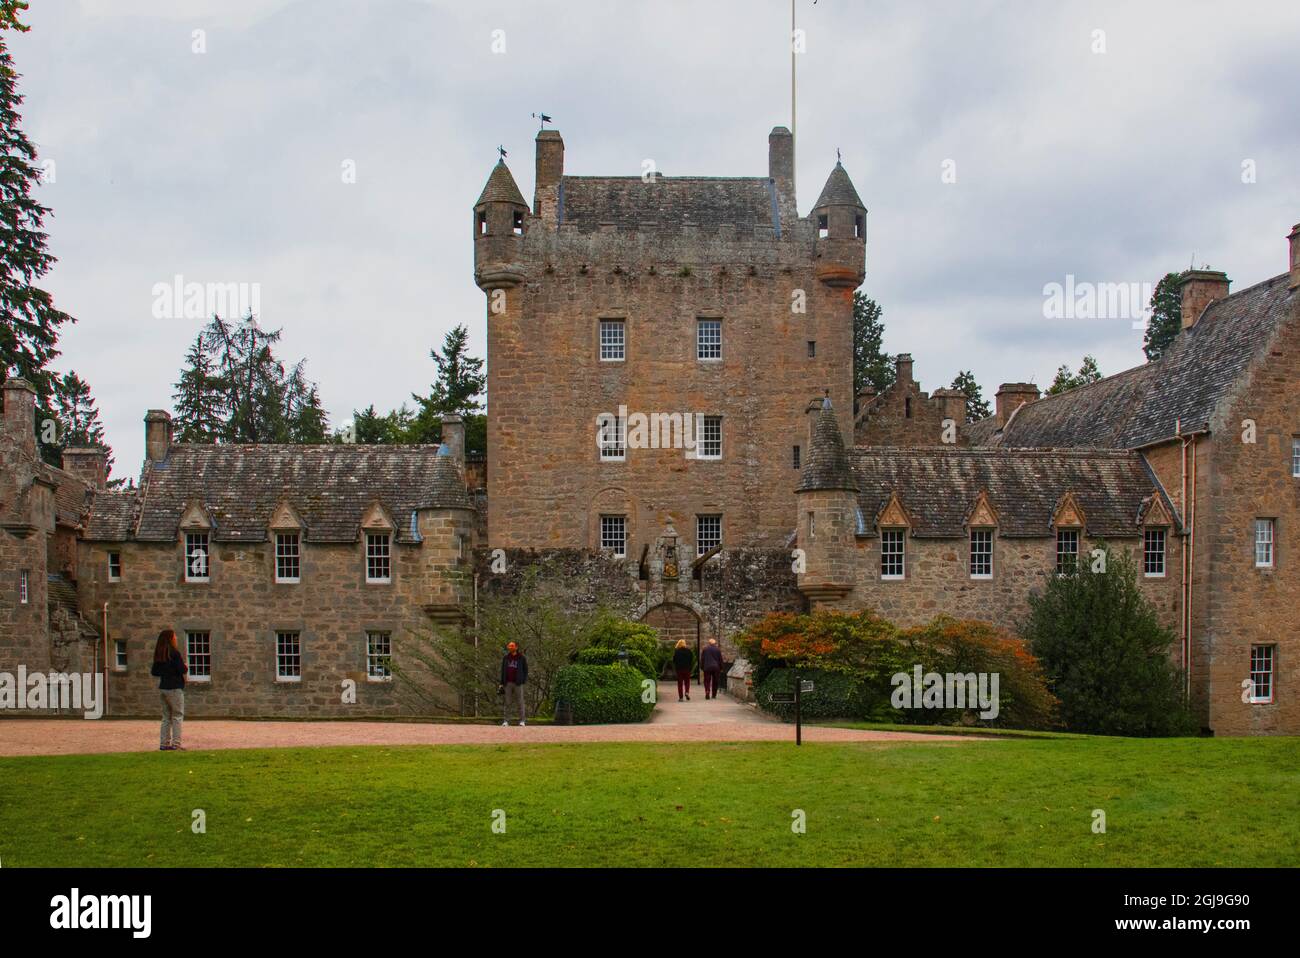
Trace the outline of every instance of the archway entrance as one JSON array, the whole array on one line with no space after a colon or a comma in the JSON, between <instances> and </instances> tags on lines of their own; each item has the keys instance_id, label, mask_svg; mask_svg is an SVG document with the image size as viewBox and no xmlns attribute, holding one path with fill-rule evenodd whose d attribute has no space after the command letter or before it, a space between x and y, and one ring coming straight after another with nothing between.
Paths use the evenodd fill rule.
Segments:
<instances>
[{"instance_id":1,"label":"archway entrance","mask_svg":"<svg viewBox=\"0 0 1300 958\"><path fill-rule=\"evenodd\" d=\"M697 665L702 642L700 617L695 611L686 606L674 603L663 603L647 611L641 621L657 629L661 643L671 649L680 640L684 639L695 655ZM661 678L671 677L671 666L667 666Z\"/></svg>"}]
</instances>

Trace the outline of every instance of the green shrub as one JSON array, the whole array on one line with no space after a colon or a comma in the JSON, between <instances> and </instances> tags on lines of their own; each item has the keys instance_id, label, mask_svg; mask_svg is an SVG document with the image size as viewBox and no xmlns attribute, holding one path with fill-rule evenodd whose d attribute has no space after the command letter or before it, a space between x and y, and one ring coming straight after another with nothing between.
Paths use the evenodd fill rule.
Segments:
<instances>
[{"instance_id":1,"label":"green shrub","mask_svg":"<svg viewBox=\"0 0 1300 958\"><path fill-rule=\"evenodd\" d=\"M892 721L888 690L874 689L865 683L847 674L817 670L798 670L799 679L814 681L814 690L801 695L800 710L802 719L845 718L875 721ZM772 693L793 693L795 670L783 668L771 669L755 691L757 701L761 708L787 720L794 720L794 704L772 702Z\"/></svg>"},{"instance_id":2,"label":"green shrub","mask_svg":"<svg viewBox=\"0 0 1300 958\"><path fill-rule=\"evenodd\" d=\"M650 667L645 673L648 677L657 678L662 674L671 653L660 640L656 629L643 623L627 620L612 614L604 614L597 620L592 630L589 648L611 650L616 653L621 649L627 649L631 664L634 653L638 653ZM636 668L644 670L641 663ZM608 661L617 661L616 657ZM592 658L594 664L598 659Z\"/></svg>"},{"instance_id":3,"label":"green shrub","mask_svg":"<svg viewBox=\"0 0 1300 958\"><path fill-rule=\"evenodd\" d=\"M578 652L575 659L578 664L599 665L620 664L620 650L612 648L589 647ZM629 666L639 672L643 677L657 679L659 674L656 664L640 650L629 648L627 652L627 662Z\"/></svg>"},{"instance_id":4,"label":"green shrub","mask_svg":"<svg viewBox=\"0 0 1300 958\"><path fill-rule=\"evenodd\" d=\"M576 664L562 668L557 674L554 687L554 699L556 703L567 703L572 706L574 722L578 724L601 724L632 723L645 721L654 709L654 701L643 702L642 685L646 678L637 669L620 665L600 665Z\"/></svg>"}]
</instances>

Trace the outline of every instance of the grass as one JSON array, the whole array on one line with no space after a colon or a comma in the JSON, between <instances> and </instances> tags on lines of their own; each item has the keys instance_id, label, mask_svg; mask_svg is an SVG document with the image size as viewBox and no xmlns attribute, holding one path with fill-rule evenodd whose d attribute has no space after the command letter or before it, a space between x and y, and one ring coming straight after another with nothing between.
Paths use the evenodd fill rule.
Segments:
<instances>
[{"instance_id":1,"label":"grass","mask_svg":"<svg viewBox=\"0 0 1300 958\"><path fill-rule=\"evenodd\" d=\"M0 759L0 858L5 866L728 866L1252 866L1300 864L1300 738L1135 740L1081 737L894 744L632 744L370 747L159 753ZM1106 812L1107 833L1092 833L1094 808ZM195 808L206 813L206 834L190 831ZM806 834L791 832L795 809L806 812ZM493 810L505 811L506 833L492 833Z\"/></svg>"}]
</instances>

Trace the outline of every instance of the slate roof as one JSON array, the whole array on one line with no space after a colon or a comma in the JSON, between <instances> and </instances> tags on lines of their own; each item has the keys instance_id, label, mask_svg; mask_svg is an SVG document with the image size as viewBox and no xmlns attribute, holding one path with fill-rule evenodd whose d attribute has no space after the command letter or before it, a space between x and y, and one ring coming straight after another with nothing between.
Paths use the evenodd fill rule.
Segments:
<instances>
[{"instance_id":1,"label":"slate roof","mask_svg":"<svg viewBox=\"0 0 1300 958\"><path fill-rule=\"evenodd\" d=\"M181 517L190 502L199 502L214 521L214 541L248 542L265 541L273 512L282 500L293 507L306 525L302 535L307 542L351 542L359 539L362 516L377 499L395 521L397 541L411 542L410 517L415 509L473 509L455 461L432 445L247 445L175 445L163 462L147 464L139 492L139 519L134 538L145 541L174 541ZM106 533L121 527L124 502L101 496L106 505L102 517L96 506L90 523Z\"/></svg>"},{"instance_id":2,"label":"slate roof","mask_svg":"<svg viewBox=\"0 0 1300 958\"><path fill-rule=\"evenodd\" d=\"M1207 430L1215 413L1240 383L1249 363L1270 349L1274 336L1297 307L1298 293L1288 290L1288 274L1283 274L1213 303L1191 329L1183 330L1159 360L1022 407L1001 434L985 420L967 429L971 441L1011 447L1047 447L1134 448L1173 438L1180 424L1183 433Z\"/></svg>"},{"instance_id":3,"label":"slate roof","mask_svg":"<svg viewBox=\"0 0 1300 958\"><path fill-rule=\"evenodd\" d=\"M1052 535L1052 518L1065 493L1072 493L1086 516L1086 533L1090 536L1116 538L1139 534L1138 517L1144 502L1159 485L1140 453L1125 451L991 449L945 446L941 447L856 447L848 453L860 490L858 499L867 529L874 535L874 521L895 491L912 522L912 534L919 537L963 537L966 533L965 521L983 491L998 516L998 534L1004 537L1042 537ZM1160 492L1171 516L1177 514L1167 496Z\"/></svg>"},{"instance_id":4,"label":"slate roof","mask_svg":"<svg viewBox=\"0 0 1300 958\"><path fill-rule=\"evenodd\" d=\"M490 202L508 202L523 206L528 205L524 199L512 175L503 160L499 160L493 169L475 206Z\"/></svg>"},{"instance_id":5,"label":"slate roof","mask_svg":"<svg viewBox=\"0 0 1300 958\"><path fill-rule=\"evenodd\" d=\"M560 223L582 231L596 231L603 223L631 229L653 224L660 229L675 229L688 224L711 228L727 224L742 230L764 227L779 230L779 220L776 184L767 177L728 178L712 177L657 177L645 182L640 176L620 177L563 176L560 185L558 219Z\"/></svg>"},{"instance_id":6,"label":"slate roof","mask_svg":"<svg viewBox=\"0 0 1300 958\"><path fill-rule=\"evenodd\" d=\"M103 491L96 493L83 537L90 541L124 541L131 538L136 519L136 511L139 505L138 490L122 491Z\"/></svg>"},{"instance_id":7,"label":"slate roof","mask_svg":"<svg viewBox=\"0 0 1300 958\"><path fill-rule=\"evenodd\" d=\"M857 492L860 488L854 477L843 442L838 423L828 397L817 415L814 426L811 447L808 458L801 470L801 476L796 491L800 492L822 490L842 490Z\"/></svg>"},{"instance_id":8,"label":"slate roof","mask_svg":"<svg viewBox=\"0 0 1300 958\"><path fill-rule=\"evenodd\" d=\"M842 163L838 162L829 176L817 201L814 205L814 209L829 206L848 206L866 209Z\"/></svg>"}]
</instances>

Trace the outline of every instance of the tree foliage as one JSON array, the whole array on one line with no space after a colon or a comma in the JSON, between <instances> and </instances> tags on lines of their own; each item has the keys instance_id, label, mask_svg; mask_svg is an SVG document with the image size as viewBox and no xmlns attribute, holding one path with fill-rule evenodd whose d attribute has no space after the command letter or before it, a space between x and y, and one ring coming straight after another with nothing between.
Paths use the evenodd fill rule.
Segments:
<instances>
[{"instance_id":1,"label":"tree foliage","mask_svg":"<svg viewBox=\"0 0 1300 958\"><path fill-rule=\"evenodd\" d=\"M1155 361L1173 343L1181 329L1181 297L1178 286L1182 273L1169 272L1156 285L1150 303L1151 312L1144 335L1144 353L1149 361Z\"/></svg>"},{"instance_id":2,"label":"tree foliage","mask_svg":"<svg viewBox=\"0 0 1300 958\"><path fill-rule=\"evenodd\" d=\"M1085 355L1077 373L1071 373L1069 367L1063 364L1059 367L1054 381L1046 391L1047 395L1054 395L1098 381L1103 378L1095 358L1090 355Z\"/></svg>"},{"instance_id":3,"label":"tree foliage","mask_svg":"<svg viewBox=\"0 0 1300 958\"><path fill-rule=\"evenodd\" d=\"M88 384L73 370L60 378L56 392L58 431L58 446L60 451L70 448L96 446L104 448L106 459L106 476L110 474L114 460L111 448L106 441L102 421Z\"/></svg>"},{"instance_id":4,"label":"tree foliage","mask_svg":"<svg viewBox=\"0 0 1300 958\"><path fill-rule=\"evenodd\" d=\"M869 386L879 393L894 382L895 370L891 357L882 350L882 342L884 329L882 307L859 291L853 293L853 341L854 395L856 396Z\"/></svg>"},{"instance_id":5,"label":"tree foliage","mask_svg":"<svg viewBox=\"0 0 1300 958\"><path fill-rule=\"evenodd\" d=\"M983 397L981 387L971 371L959 371L952 383L950 388L960 391L966 396L965 418L967 422L974 422L988 417L991 413L990 404Z\"/></svg>"},{"instance_id":6,"label":"tree foliage","mask_svg":"<svg viewBox=\"0 0 1300 958\"><path fill-rule=\"evenodd\" d=\"M1176 637L1160 623L1156 611L1138 587L1136 561L1125 551L1105 548L1104 563L1080 562L1076 568L1049 579L1043 593L1029 596L1030 614L1022 631L1046 670L1050 687L1061 702L1060 714L1068 730L1087 733L1140 736L1193 734L1196 725L1184 701L1182 675L1169 656Z\"/></svg>"}]
</instances>

